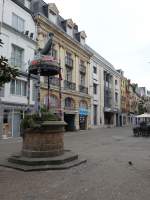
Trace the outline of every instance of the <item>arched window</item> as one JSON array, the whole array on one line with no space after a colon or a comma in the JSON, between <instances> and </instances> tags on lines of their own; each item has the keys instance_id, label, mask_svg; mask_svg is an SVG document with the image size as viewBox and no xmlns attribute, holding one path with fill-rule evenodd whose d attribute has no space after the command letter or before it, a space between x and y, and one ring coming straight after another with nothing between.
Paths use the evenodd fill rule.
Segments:
<instances>
[{"instance_id":1,"label":"arched window","mask_svg":"<svg viewBox=\"0 0 150 200\"><path fill-rule=\"evenodd\" d=\"M87 103L86 101L80 101L80 108L84 108L87 109L88 108Z\"/></svg>"},{"instance_id":2,"label":"arched window","mask_svg":"<svg viewBox=\"0 0 150 200\"><path fill-rule=\"evenodd\" d=\"M50 105L50 108L57 108L58 106L58 99L55 95L51 95L50 98L49 102L50 101L49 103ZM44 105L48 106L48 96L45 96L44 101Z\"/></svg>"},{"instance_id":3,"label":"arched window","mask_svg":"<svg viewBox=\"0 0 150 200\"><path fill-rule=\"evenodd\" d=\"M55 95L51 95L50 98L50 107L58 107L58 99Z\"/></svg>"},{"instance_id":4,"label":"arched window","mask_svg":"<svg viewBox=\"0 0 150 200\"><path fill-rule=\"evenodd\" d=\"M68 96L65 100L65 108L70 109L71 109L75 108L75 104L73 99L69 97Z\"/></svg>"}]
</instances>

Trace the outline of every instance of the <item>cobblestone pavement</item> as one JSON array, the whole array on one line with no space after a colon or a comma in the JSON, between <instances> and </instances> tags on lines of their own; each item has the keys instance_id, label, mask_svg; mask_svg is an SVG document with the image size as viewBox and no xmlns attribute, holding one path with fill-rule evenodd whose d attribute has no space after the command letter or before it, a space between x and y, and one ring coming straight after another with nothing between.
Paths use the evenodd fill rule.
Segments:
<instances>
[{"instance_id":1,"label":"cobblestone pavement","mask_svg":"<svg viewBox=\"0 0 150 200\"><path fill-rule=\"evenodd\" d=\"M87 159L87 163L68 170L54 171L27 172L23 172L7 168L0 167L0 200L150 200L150 138L133 138L131 129L127 128L110 128L108 129L97 129L89 131L84 131L69 133L65 133L65 147L79 153L81 155ZM0 162L9 155L20 150L21 148L21 139L0 140ZM132 161L131 166L128 162Z\"/></svg>"}]
</instances>

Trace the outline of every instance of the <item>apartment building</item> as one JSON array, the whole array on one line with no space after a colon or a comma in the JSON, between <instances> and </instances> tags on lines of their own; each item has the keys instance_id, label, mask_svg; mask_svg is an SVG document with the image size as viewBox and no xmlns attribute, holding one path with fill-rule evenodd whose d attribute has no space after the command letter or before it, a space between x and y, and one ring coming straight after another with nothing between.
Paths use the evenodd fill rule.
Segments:
<instances>
[{"instance_id":1,"label":"apartment building","mask_svg":"<svg viewBox=\"0 0 150 200\"><path fill-rule=\"evenodd\" d=\"M33 59L36 46L36 28L35 23L33 19L31 10L30 9L30 0L5 0L0 2L0 37L4 43L3 47L0 47L0 55L5 56L8 60L10 65L19 68L19 77L9 83L5 84L3 88L1 88L0 93L0 136L5 138L10 137L16 137L20 135L20 121L24 113L27 108L27 74L28 66L29 62ZM31 91L31 97L30 101L32 107L34 104L32 90ZM31 89L34 81L32 78L30 85Z\"/></svg>"},{"instance_id":2,"label":"apartment building","mask_svg":"<svg viewBox=\"0 0 150 200\"><path fill-rule=\"evenodd\" d=\"M50 84L51 82L50 97L50 104L49 106L51 110L56 113L61 109L62 111L64 120L67 122L66 130L69 131L87 129L91 127L91 120L89 115L91 108L91 98L89 92L90 57L92 56L91 52L85 48L86 39L86 35L84 31L79 31L77 25L70 19L64 19L59 15L59 11L55 4L51 3L48 4L41 0L33 0L32 3L32 9L34 13L35 20L37 24L38 44L38 48L43 48L48 38L49 31L50 32L54 33L53 55L57 60L59 62L62 69L61 73L62 73L61 89L62 95L62 100L60 103L58 81L58 76L51 77ZM48 104L46 100L48 94L44 82L41 86L41 103L44 105ZM47 81L45 78L44 80L45 84Z\"/></svg>"}]
</instances>

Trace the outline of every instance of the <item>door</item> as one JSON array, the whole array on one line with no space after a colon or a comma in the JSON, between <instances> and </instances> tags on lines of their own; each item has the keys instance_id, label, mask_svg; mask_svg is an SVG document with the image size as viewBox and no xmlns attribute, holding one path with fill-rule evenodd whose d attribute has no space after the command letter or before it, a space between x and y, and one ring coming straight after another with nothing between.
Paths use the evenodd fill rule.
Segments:
<instances>
[{"instance_id":1,"label":"door","mask_svg":"<svg viewBox=\"0 0 150 200\"><path fill-rule=\"evenodd\" d=\"M20 129L21 117L21 113L17 112L14 112L13 117L13 137L19 137L20 135Z\"/></svg>"}]
</instances>

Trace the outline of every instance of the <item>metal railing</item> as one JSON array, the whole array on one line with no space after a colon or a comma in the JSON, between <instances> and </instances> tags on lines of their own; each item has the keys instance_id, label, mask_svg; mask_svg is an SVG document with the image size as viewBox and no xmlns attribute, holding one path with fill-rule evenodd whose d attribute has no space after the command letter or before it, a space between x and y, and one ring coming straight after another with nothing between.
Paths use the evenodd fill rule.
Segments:
<instances>
[{"instance_id":1,"label":"metal railing","mask_svg":"<svg viewBox=\"0 0 150 200\"><path fill-rule=\"evenodd\" d=\"M65 80L64 81L64 89L76 90L76 84L72 82Z\"/></svg>"},{"instance_id":2,"label":"metal railing","mask_svg":"<svg viewBox=\"0 0 150 200\"><path fill-rule=\"evenodd\" d=\"M88 88L82 85L79 85L79 90L80 92L88 94Z\"/></svg>"}]
</instances>

